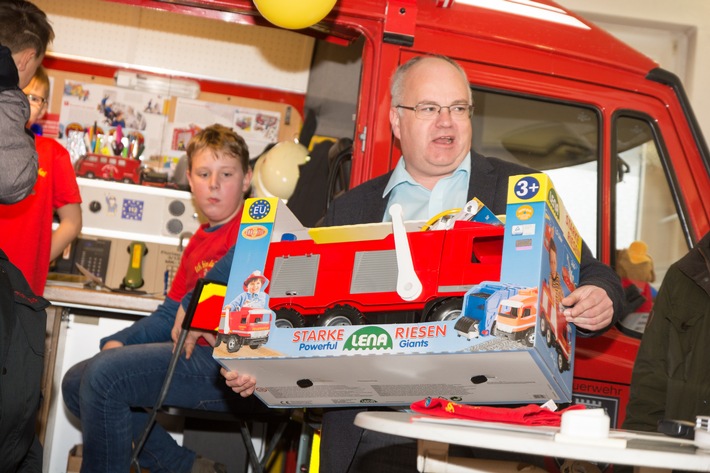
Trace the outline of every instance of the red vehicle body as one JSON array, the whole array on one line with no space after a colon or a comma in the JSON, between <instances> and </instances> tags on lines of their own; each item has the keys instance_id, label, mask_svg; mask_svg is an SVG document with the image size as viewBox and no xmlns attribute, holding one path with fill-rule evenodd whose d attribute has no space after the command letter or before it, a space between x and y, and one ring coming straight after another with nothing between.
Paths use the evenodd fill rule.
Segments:
<instances>
[{"instance_id":1,"label":"red vehicle body","mask_svg":"<svg viewBox=\"0 0 710 473\"><path fill-rule=\"evenodd\" d=\"M572 327L567 322L565 318L562 314L551 293L549 284L543 280L542 289L542 295L540 299L540 335L544 337L545 341L549 347L554 347L557 353L557 363L558 369L562 372L570 369L571 343L571 337Z\"/></svg>"},{"instance_id":2,"label":"red vehicle body","mask_svg":"<svg viewBox=\"0 0 710 473\"><path fill-rule=\"evenodd\" d=\"M141 161L136 159L130 159L119 156L115 156L91 153L80 157L75 164L76 175L79 177L93 178L128 183L141 184Z\"/></svg>"},{"instance_id":3,"label":"red vehicle body","mask_svg":"<svg viewBox=\"0 0 710 473\"><path fill-rule=\"evenodd\" d=\"M582 147L579 141L552 140L551 152L589 151L596 164L591 201L595 207L586 216L592 224L595 242L584 236L600 260L613 266L616 244L618 177L625 140L636 127L621 127L623 120L640 121L649 129L648 135L657 148L662 180L669 189L668 202L677 213L681 237L679 255L710 230L710 198L710 167L708 148L680 81L648 58L573 13L548 0L525 2L492 1L498 8L474 6L462 0L451 2L428 0L339 0L331 13L314 28L301 31L318 39L345 46L362 38L362 68L357 96L350 180L351 187L393 169L401 154L389 128L389 79L397 66L421 54L444 54L457 60L466 72L474 92L488 97L527 98L540 104L579 105L586 120L597 124L591 139ZM578 338L575 365L576 401L606 407L616 427L623 421L631 370L639 342L613 328L604 336L591 339ZM251 0L193 0L189 2L167 2L160 0L111 0L119 3L249 25L272 26L261 17ZM498 151L487 146L485 128L496 121L496 115L476 123L476 116L486 116L490 103L477 98L474 116L474 147L488 155ZM305 97L294 93L245 87L243 92L257 98L285 101L302 111ZM526 118L523 108L515 108L513 120ZM653 238L664 232L648 230L640 237ZM514 13L506 7L513 4L524 13ZM517 141L511 138L507 143L513 149ZM544 149L538 153L543 157L549 153ZM533 162L531 166L545 171Z\"/></svg>"},{"instance_id":4,"label":"red vehicle body","mask_svg":"<svg viewBox=\"0 0 710 473\"><path fill-rule=\"evenodd\" d=\"M462 297L469 288L482 280L499 279L502 247L503 227L472 222L462 221L449 230L417 231L407 233L414 269L423 287L421 295L411 300L404 300L396 291L398 273L394 235L372 240L330 243L317 243L311 240L271 242L264 275L270 280L269 295L269 307L277 313L277 321L283 326L302 327L305 323L323 325L374 323L411 322L452 319L460 314Z\"/></svg>"},{"instance_id":5,"label":"red vehicle body","mask_svg":"<svg viewBox=\"0 0 710 473\"><path fill-rule=\"evenodd\" d=\"M252 349L256 349L268 341L272 316L272 312L267 309L257 309L244 307L234 311L230 311L229 308L225 308L220 321L215 347L219 346L223 341L226 345L228 352L233 353L238 351L242 346L247 345Z\"/></svg>"}]
</instances>

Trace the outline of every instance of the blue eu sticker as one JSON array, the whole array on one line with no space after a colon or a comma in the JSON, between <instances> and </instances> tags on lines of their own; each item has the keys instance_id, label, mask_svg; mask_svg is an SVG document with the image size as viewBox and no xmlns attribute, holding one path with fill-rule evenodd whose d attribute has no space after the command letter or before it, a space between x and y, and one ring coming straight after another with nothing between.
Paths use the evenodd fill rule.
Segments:
<instances>
[{"instance_id":1,"label":"blue eu sticker","mask_svg":"<svg viewBox=\"0 0 710 473\"><path fill-rule=\"evenodd\" d=\"M124 199L122 205L121 218L127 220L142 221L144 212L144 201L140 200L132 199Z\"/></svg>"},{"instance_id":2,"label":"blue eu sticker","mask_svg":"<svg viewBox=\"0 0 710 473\"><path fill-rule=\"evenodd\" d=\"M526 176L517 181L514 188L514 192L517 197L524 200L527 200L535 197L540 189L540 185L538 180L534 177Z\"/></svg>"},{"instance_id":3,"label":"blue eu sticker","mask_svg":"<svg viewBox=\"0 0 710 473\"><path fill-rule=\"evenodd\" d=\"M249 208L249 215L252 219L257 220L263 219L269 214L270 210L270 203L266 200L260 199L253 202Z\"/></svg>"}]
</instances>

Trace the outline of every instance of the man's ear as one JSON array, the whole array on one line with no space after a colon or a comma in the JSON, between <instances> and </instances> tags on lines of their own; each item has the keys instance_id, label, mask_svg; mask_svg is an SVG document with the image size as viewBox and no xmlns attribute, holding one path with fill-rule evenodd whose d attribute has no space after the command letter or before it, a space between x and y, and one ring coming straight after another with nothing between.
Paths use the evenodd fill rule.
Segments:
<instances>
[{"instance_id":1,"label":"man's ear","mask_svg":"<svg viewBox=\"0 0 710 473\"><path fill-rule=\"evenodd\" d=\"M397 139L400 139L400 119L399 110L395 107L390 107L389 117L392 131L394 135Z\"/></svg>"},{"instance_id":2,"label":"man's ear","mask_svg":"<svg viewBox=\"0 0 710 473\"><path fill-rule=\"evenodd\" d=\"M36 58L37 54L34 48L26 48L13 55L18 71L22 72L26 70L30 63Z\"/></svg>"}]
</instances>

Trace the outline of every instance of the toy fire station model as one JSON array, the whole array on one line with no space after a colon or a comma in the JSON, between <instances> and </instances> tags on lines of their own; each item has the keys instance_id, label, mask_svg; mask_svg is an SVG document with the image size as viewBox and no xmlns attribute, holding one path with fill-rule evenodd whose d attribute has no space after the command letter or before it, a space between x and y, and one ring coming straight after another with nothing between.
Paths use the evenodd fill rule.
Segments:
<instances>
[{"instance_id":1,"label":"toy fire station model","mask_svg":"<svg viewBox=\"0 0 710 473\"><path fill-rule=\"evenodd\" d=\"M544 173L511 178L505 227L477 200L462 213L467 218L430 226L420 222L403 222L398 205L389 210L393 222L313 229L304 228L278 199L251 199L246 202L227 290L199 297L212 307L209 314L227 314L216 320L194 320L193 325L218 330L220 339L228 342L215 347L214 356L223 366L256 376L258 396L269 406L309 406L378 404L403 406L426 396L439 396L461 402L492 403L571 401L573 332L560 314L559 299L577 283L581 241ZM273 317L257 306L245 307L247 289L274 312ZM246 287L250 276L256 273L269 288L259 296L260 287Z\"/></svg>"}]
</instances>

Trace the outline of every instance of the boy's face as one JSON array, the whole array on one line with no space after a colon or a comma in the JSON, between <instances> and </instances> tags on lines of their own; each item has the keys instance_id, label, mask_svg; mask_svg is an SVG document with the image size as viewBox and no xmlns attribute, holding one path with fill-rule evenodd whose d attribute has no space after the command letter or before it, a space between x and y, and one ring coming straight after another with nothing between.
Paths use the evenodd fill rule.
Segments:
<instances>
[{"instance_id":1,"label":"boy's face","mask_svg":"<svg viewBox=\"0 0 710 473\"><path fill-rule=\"evenodd\" d=\"M24 88L23 91L28 98L31 114L28 122L28 126L35 124L40 119L44 116L47 108L47 102L48 92L45 87L36 80L32 80L29 85Z\"/></svg>"},{"instance_id":2,"label":"boy's face","mask_svg":"<svg viewBox=\"0 0 710 473\"><path fill-rule=\"evenodd\" d=\"M550 272L553 276L557 274L557 254L555 250L550 250L549 252L549 256Z\"/></svg>"},{"instance_id":3,"label":"boy's face","mask_svg":"<svg viewBox=\"0 0 710 473\"><path fill-rule=\"evenodd\" d=\"M249 293L253 293L255 294L260 292L262 285L262 284L261 280L257 279L253 279L248 283L247 288Z\"/></svg>"},{"instance_id":4,"label":"boy's face","mask_svg":"<svg viewBox=\"0 0 710 473\"><path fill-rule=\"evenodd\" d=\"M222 152L215 152L211 149L206 148L196 152L192 157L192 168L186 174L197 206L206 218L211 226L227 222L236 215L243 203L243 197L249 188L251 181L251 170L245 175L238 159Z\"/></svg>"}]
</instances>

